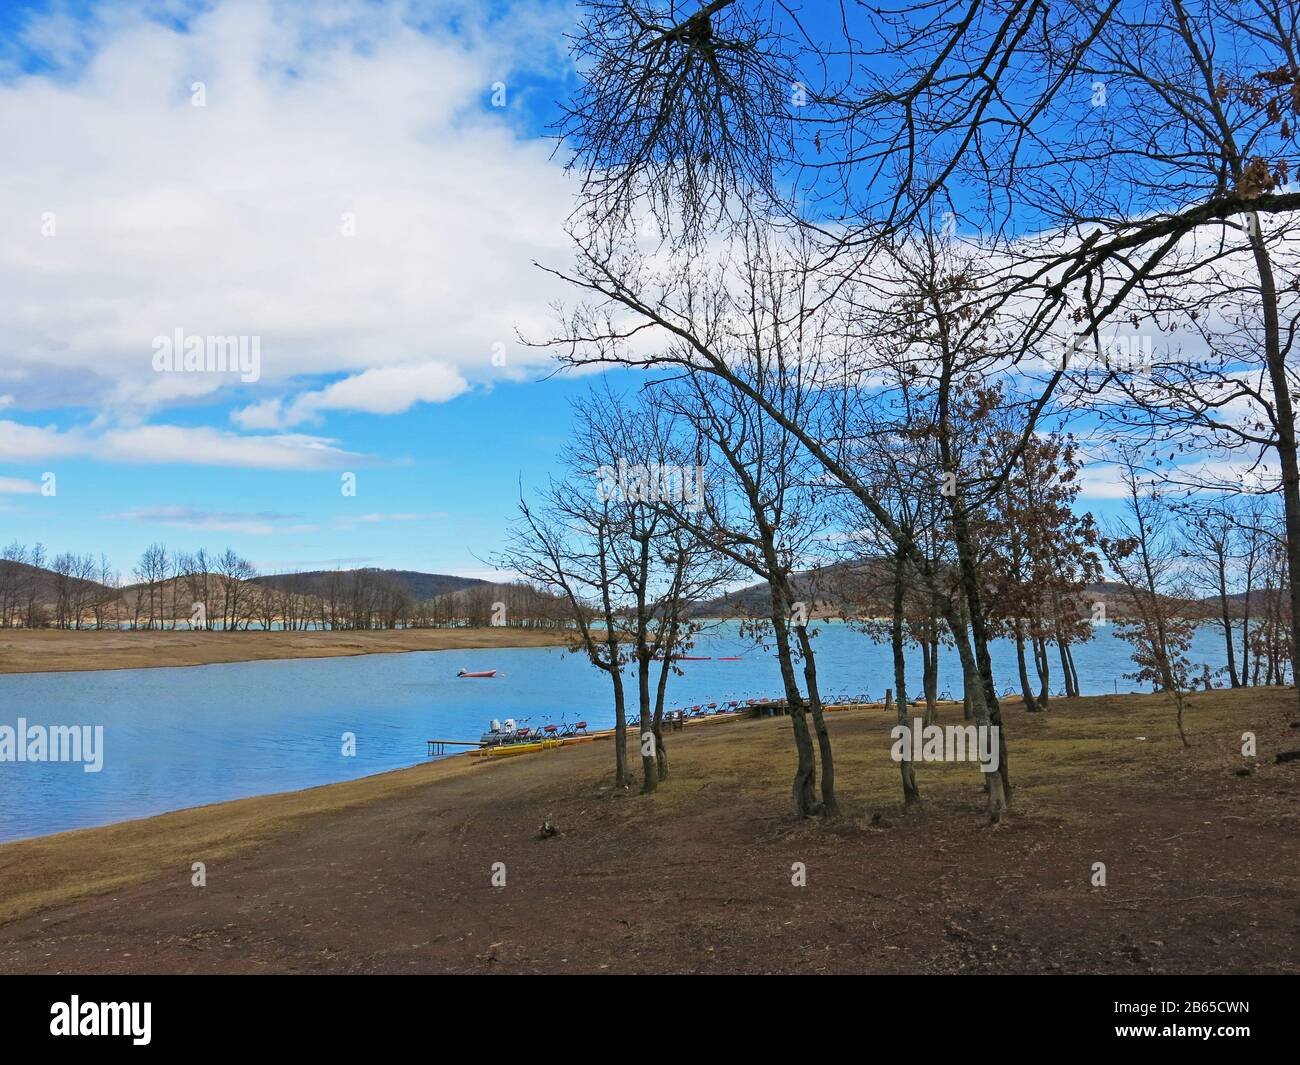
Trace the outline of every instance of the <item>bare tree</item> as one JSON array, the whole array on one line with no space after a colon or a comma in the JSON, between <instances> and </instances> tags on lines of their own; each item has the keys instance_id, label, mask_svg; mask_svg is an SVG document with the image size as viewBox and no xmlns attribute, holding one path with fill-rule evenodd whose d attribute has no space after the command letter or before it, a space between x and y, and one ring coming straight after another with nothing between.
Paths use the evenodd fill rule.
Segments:
<instances>
[{"instance_id":1,"label":"bare tree","mask_svg":"<svg viewBox=\"0 0 1300 1065\"><path fill-rule=\"evenodd\" d=\"M512 527L506 549L494 560L498 568L511 570L563 597L576 630L576 646L596 668L607 674L611 680L615 721L615 786L623 789L627 783L626 758L627 717L623 670L628 658L620 643L622 629L620 607L623 594L612 548L616 525L610 500L597 500L580 473L573 481L555 481L545 490L540 507L520 498L520 520Z\"/></svg>"},{"instance_id":2,"label":"bare tree","mask_svg":"<svg viewBox=\"0 0 1300 1065\"><path fill-rule=\"evenodd\" d=\"M696 434L696 469L711 471L707 487L695 504L674 506L674 517L699 541L767 584L770 610L758 632L772 633L798 756L792 792L797 816L838 816L832 746L823 711L811 625L813 605L797 593L795 574L821 536L817 500L811 483L818 473L796 440L742 395L708 378L693 375L676 387L665 388L659 398L679 417L690 422ZM786 361L786 347L798 342L772 322L769 309L783 302L783 295L770 290L748 305L752 341L748 354L754 365L766 367L776 399L795 418L805 396L799 385L797 364ZM820 763L820 801L817 797L818 759ZM796 670L803 673L802 690Z\"/></svg>"},{"instance_id":3,"label":"bare tree","mask_svg":"<svg viewBox=\"0 0 1300 1065\"><path fill-rule=\"evenodd\" d=\"M1182 553L1171 532L1172 511L1153 484L1144 484L1133 458L1127 459L1121 472L1127 492L1127 515L1099 542L1109 564L1124 583L1134 611L1134 620L1118 623L1118 634L1132 644L1138 668L1132 679L1151 682L1168 694L1175 707L1178 732L1185 746L1190 746L1184 726L1185 696L1191 685L1191 664L1187 656L1197 619L1187 616L1186 576L1182 568Z\"/></svg>"}]
</instances>

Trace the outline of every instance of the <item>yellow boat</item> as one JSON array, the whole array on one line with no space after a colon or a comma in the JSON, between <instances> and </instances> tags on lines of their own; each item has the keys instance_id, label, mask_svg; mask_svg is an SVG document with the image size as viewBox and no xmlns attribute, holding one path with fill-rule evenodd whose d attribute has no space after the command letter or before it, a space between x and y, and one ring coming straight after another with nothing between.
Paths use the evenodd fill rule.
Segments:
<instances>
[{"instance_id":1,"label":"yellow boat","mask_svg":"<svg viewBox=\"0 0 1300 1065\"><path fill-rule=\"evenodd\" d=\"M559 748L564 742L559 739L547 739L541 741L525 743L507 744L499 745L469 752L473 756L510 756L536 752L541 750Z\"/></svg>"}]
</instances>

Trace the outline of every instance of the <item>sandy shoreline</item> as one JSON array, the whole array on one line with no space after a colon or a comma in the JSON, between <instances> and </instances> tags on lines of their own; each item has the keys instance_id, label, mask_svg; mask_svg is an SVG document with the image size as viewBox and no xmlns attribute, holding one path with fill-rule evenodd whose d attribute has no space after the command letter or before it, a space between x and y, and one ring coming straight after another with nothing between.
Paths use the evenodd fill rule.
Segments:
<instances>
[{"instance_id":1,"label":"sandy shoreline","mask_svg":"<svg viewBox=\"0 0 1300 1065\"><path fill-rule=\"evenodd\" d=\"M257 845L293 827L301 818L340 811L352 806L389 801L413 789L455 779L477 767L519 760L471 757L480 749L469 748L426 760L423 764L379 771L357 779L187 807L106 824L0 842L0 924L22 912L39 909L57 902L130 883L160 866L179 847L219 859ZM570 753L579 745L609 752L614 733L611 728L588 734L587 742L544 751L547 760L560 750ZM688 721L688 726L720 725L745 719L739 715L720 715ZM635 759L634 742L629 739L629 759Z\"/></svg>"},{"instance_id":2,"label":"sandy shoreline","mask_svg":"<svg viewBox=\"0 0 1300 1065\"><path fill-rule=\"evenodd\" d=\"M458 649L563 646L573 635L564 631L494 628L419 629L363 631L252 632L0 630L0 674L171 667L268 660L295 659Z\"/></svg>"},{"instance_id":3,"label":"sandy shoreline","mask_svg":"<svg viewBox=\"0 0 1300 1065\"><path fill-rule=\"evenodd\" d=\"M1274 765L1274 752L1294 746L1293 691L1265 690L1192 695L1188 715L1193 748L1181 748L1166 700L1151 696L1096 697L1056 704L1047 714L1028 715L1008 705L1015 795L1010 822L996 832L983 825L978 773L967 765L927 764L918 771L923 807L904 813L888 748L892 713L867 708L831 715L843 818L834 825L793 822L787 801L792 760L787 718L743 719L669 735L673 774L653 797L612 789L608 741L502 760L455 758L349 782L186 810L141 820L0 845L0 972L1006 972L1295 972L1300 952L1300 837L1295 810L1300 764ZM1243 760L1239 747L1245 728L1259 734L1259 759ZM1107 862L1110 886L1099 890L1088 879L1094 861ZM790 886L794 861L807 866L807 887ZM489 881L497 862L509 871L504 889ZM205 863L206 887L191 884L193 863ZM559 826L555 838L538 839L543 819Z\"/></svg>"},{"instance_id":4,"label":"sandy shoreline","mask_svg":"<svg viewBox=\"0 0 1300 1065\"><path fill-rule=\"evenodd\" d=\"M90 893L111 890L168 867L182 851L205 861L217 860L258 845L287 830L304 817L339 811L354 805L384 801L433 781L453 778L474 768L475 759L453 756L413 767L376 773L356 780L199 806L97 827L78 829L0 844L0 923L22 913Z\"/></svg>"}]
</instances>

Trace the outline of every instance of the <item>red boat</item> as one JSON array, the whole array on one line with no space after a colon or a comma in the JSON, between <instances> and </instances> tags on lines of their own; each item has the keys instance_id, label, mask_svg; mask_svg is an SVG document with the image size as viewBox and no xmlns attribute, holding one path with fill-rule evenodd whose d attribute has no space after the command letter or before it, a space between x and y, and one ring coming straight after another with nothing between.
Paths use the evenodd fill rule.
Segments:
<instances>
[{"instance_id":1,"label":"red boat","mask_svg":"<svg viewBox=\"0 0 1300 1065\"><path fill-rule=\"evenodd\" d=\"M469 671L462 669L457 674L457 678L494 678L498 670L474 671Z\"/></svg>"}]
</instances>

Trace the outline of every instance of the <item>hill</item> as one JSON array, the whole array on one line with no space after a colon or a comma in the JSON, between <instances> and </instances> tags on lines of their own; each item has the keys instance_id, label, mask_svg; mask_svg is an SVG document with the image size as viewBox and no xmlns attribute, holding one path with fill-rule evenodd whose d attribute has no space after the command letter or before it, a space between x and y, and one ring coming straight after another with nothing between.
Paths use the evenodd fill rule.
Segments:
<instances>
[{"instance_id":1,"label":"hill","mask_svg":"<svg viewBox=\"0 0 1300 1065\"><path fill-rule=\"evenodd\" d=\"M321 594L331 583L349 580L359 573L378 575L395 581L407 590L413 601L420 602L488 583L480 579L425 572L368 568L348 570L321 570L265 575L254 578L252 582L299 594Z\"/></svg>"},{"instance_id":2,"label":"hill","mask_svg":"<svg viewBox=\"0 0 1300 1065\"><path fill-rule=\"evenodd\" d=\"M35 598L37 602L48 603L55 599L60 588L70 588L86 592L106 592L106 586L94 580L71 573L64 574L45 567L34 566L27 563L10 560L0 560L0 587L8 589L19 589Z\"/></svg>"},{"instance_id":3,"label":"hill","mask_svg":"<svg viewBox=\"0 0 1300 1065\"><path fill-rule=\"evenodd\" d=\"M870 560L856 563L839 563L823 568L795 572L793 579L797 599L809 604L809 617L836 618L849 614L868 617L884 617L891 611L892 567L884 561ZM755 583L696 604L692 612L695 617L767 617L771 608L767 584ZM1104 603L1107 617L1122 619L1132 614L1132 599L1127 585L1112 580L1090 584L1078 597L1079 617L1089 617L1095 603ZM1219 602L1216 595L1190 601L1167 600L1172 613L1197 617L1218 618ZM1277 593L1267 589L1256 589L1252 594L1252 613L1262 612L1269 597ZM1230 616L1241 617L1244 612L1244 594L1229 596Z\"/></svg>"}]
</instances>

